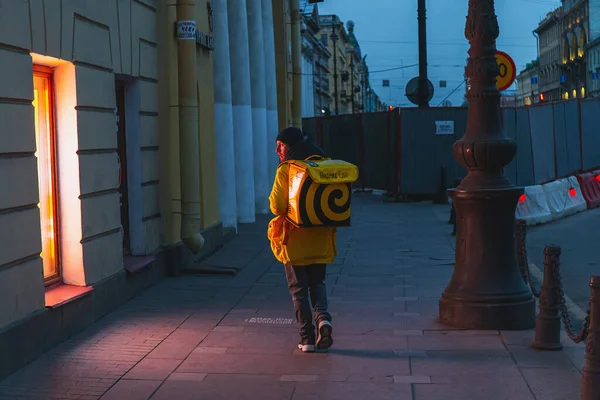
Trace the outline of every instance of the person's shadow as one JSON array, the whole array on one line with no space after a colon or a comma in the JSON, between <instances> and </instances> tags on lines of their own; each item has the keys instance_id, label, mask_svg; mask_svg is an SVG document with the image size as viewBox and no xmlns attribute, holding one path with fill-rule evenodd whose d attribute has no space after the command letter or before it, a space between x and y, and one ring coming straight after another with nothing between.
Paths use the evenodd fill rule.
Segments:
<instances>
[{"instance_id":1,"label":"person's shadow","mask_svg":"<svg viewBox=\"0 0 600 400\"><path fill-rule=\"evenodd\" d=\"M347 349L331 348L327 350L321 352L329 354L360 358L384 359L401 358L402 356L398 355L397 356L393 350L365 350Z\"/></svg>"}]
</instances>

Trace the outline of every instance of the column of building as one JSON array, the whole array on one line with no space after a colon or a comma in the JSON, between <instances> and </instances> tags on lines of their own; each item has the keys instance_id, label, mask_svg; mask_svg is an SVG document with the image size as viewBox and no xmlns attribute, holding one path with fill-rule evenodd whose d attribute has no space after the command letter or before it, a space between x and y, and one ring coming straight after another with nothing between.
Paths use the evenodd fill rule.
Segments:
<instances>
[{"instance_id":1,"label":"column of building","mask_svg":"<svg viewBox=\"0 0 600 400\"><path fill-rule=\"evenodd\" d=\"M250 69L250 59L248 45L248 26L246 0L227 0L227 7L231 73L233 127L234 135L234 156L236 184L237 216L240 223L251 223L255 221L255 195L254 172L253 132L251 100Z\"/></svg>"},{"instance_id":2,"label":"column of building","mask_svg":"<svg viewBox=\"0 0 600 400\"><path fill-rule=\"evenodd\" d=\"M267 151L267 121L266 98L265 65L265 54L263 40L262 6L260 0L254 0L247 3L249 59L251 81L250 79L251 95L252 121L254 164L254 174L255 196L256 213L266 215L269 211L269 196L270 190Z\"/></svg>"},{"instance_id":3,"label":"column of building","mask_svg":"<svg viewBox=\"0 0 600 400\"><path fill-rule=\"evenodd\" d=\"M213 0L213 27L215 36L218 40L218 44L214 50L214 111L217 166L218 193L219 209L222 222L225 227L237 227L236 172L235 168L236 161L234 147L234 132L232 102L230 51L228 25L227 0Z\"/></svg>"}]
</instances>

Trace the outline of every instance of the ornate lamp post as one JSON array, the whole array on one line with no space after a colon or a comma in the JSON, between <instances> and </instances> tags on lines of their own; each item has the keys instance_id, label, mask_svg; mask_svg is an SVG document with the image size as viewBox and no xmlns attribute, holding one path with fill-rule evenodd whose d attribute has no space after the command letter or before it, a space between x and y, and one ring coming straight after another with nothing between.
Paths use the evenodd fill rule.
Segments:
<instances>
[{"instance_id":1,"label":"ornate lamp post","mask_svg":"<svg viewBox=\"0 0 600 400\"><path fill-rule=\"evenodd\" d=\"M334 80L334 92L335 110L335 114L339 116L338 93L338 85L337 62L337 41L339 37L336 32L335 16L332 17L332 33L329 35L333 43L333 54L334 76L333 74Z\"/></svg>"},{"instance_id":2,"label":"ornate lamp post","mask_svg":"<svg viewBox=\"0 0 600 400\"><path fill-rule=\"evenodd\" d=\"M515 187L503 174L503 169L516 155L516 142L503 135L500 116L500 94L495 84L499 71L495 56L499 28L494 8L494 0L469 0L469 9L464 33L470 44L467 74L470 79L471 89L467 95L469 103L467 130L464 136L452 146L454 158L468 170L468 175L457 188L448 191L455 206L457 223L455 268L453 275L439 302L440 321L453 326L471 329L524 329L533 327L535 322L535 302L518 269L514 239L515 229L515 208L523 189Z\"/></svg>"}]
</instances>

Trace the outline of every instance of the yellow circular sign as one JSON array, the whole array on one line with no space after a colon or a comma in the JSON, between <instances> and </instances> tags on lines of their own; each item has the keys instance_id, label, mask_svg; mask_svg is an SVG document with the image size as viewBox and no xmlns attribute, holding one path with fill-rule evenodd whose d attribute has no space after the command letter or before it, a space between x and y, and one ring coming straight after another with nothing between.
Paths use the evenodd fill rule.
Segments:
<instances>
[{"instance_id":1,"label":"yellow circular sign","mask_svg":"<svg viewBox=\"0 0 600 400\"><path fill-rule=\"evenodd\" d=\"M516 67L514 62L512 58L507 54L501 51L496 51L496 58L500 71L496 81L496 85L499 90L503 91L507 89L512 85L516 78Z\"/></svg>"}]
</instances>

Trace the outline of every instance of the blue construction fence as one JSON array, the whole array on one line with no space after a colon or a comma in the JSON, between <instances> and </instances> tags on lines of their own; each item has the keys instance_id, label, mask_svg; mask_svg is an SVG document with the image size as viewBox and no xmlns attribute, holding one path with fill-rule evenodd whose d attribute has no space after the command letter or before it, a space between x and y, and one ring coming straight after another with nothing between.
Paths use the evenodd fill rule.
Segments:
<instances>
[{"instance_id":1,"label":"blue construction fence","mask_svg":"<svg viewBox=\"0 0 600 400\"><path fill-rule=\"evenodd\" d=\"M346 160L359 166L360 178L356 185L363 188L385 190L391 195L426 196L433 195L439 190L442 178L441 169L445 169L445 186L450 187L456 179L462 179L467 171L455 161L452 155L452 144L463 136L466 130L468 109L464 107L433 107L428 109L405 108L384 112L308 118L303 120L303 129L310 139L321 146L329 157ZM517 142L517 154L504 172L515 185L526 186L543 183L600 167L600 99L575 100L557 103L502 109L503 133Z\"/></svg>"}]
</instances>

